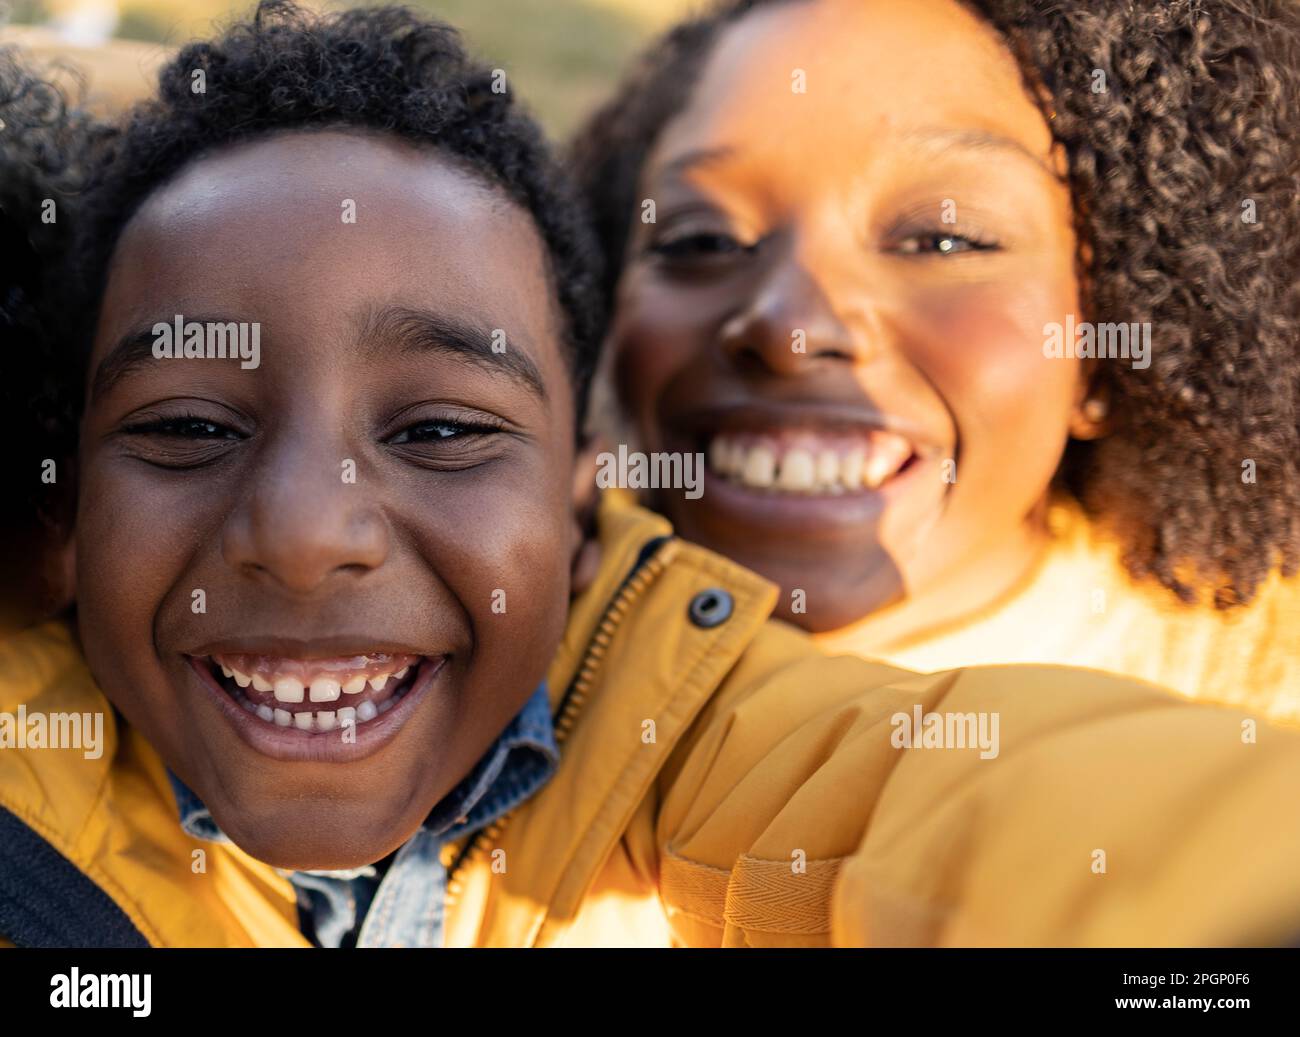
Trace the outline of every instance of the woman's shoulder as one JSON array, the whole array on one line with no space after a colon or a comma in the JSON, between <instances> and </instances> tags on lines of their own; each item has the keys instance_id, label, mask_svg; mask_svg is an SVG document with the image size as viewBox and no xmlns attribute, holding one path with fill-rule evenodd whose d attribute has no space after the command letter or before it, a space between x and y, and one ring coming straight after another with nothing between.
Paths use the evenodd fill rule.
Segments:
<instances>
[{"instance_id":1,"label":"woman's shoulder","mask_svg":"<svg viewBox=\"0 0 1300 1037\"><path fill-rule=\"evenodd\" d=\"M1121 545L1072 498L1058 497L1048 511L1050 539L1041 563L1015 593L953 628L918 638L895 650L860 650L895 664L928 671L960 666L1005 663L1044 663L1089 668L1144 680L1199 700L1245 708L1276 721L1300 723L1300 693L1292 672L1300 654L1300 579L1275 572L1247 605L1224 610L1207 603L1187 604L1154 581L1136 581L1124 565Z\"/></svg>"}]
</instances>

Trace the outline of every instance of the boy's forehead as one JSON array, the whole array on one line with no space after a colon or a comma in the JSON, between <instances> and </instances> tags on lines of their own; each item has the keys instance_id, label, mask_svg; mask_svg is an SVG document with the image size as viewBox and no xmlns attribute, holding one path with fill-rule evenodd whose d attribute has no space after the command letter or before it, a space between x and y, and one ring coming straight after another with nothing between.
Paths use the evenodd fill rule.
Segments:
<instances>
[{"instance_id":1,"label":"boy's forehead","mask_svg":"<svg viewBox=\"0 0 1300 1037\"><path fill-rule=\"evenodd\" d=\"M247 141L195 159L147 197L125 229L120 247L145 238L151 243L227 245L259 239L284 241L286 247L311 244L356 250L358 263L379 251L373 228L420 253L435 255L450 248L462 233L499 248L502 241L514 241L513 257L544 266L544 248L529 214L473 171L431 146L419 147L394 137L357 130L319 130L280 133ZM206 241L184 241L201 235Z\"/></svg>"},{"instance_id":2,"label":"boy's forehead","mask_svg":"<svg viewBox=\"0 0 1300 1037\"><path fill-rule=\"evenodd\" d=\"M191 313L336 324L385 306L414 306L454 315L471 324L504 331L517 342L530 339L538 350L559 349L557 309L544 246L529 214L498 190L434 149L371 133L333 130L289 133L254 140L196 160L147 198L121 235L110 271L97 346L134 325Z\"/></svg>"}]
</instances>

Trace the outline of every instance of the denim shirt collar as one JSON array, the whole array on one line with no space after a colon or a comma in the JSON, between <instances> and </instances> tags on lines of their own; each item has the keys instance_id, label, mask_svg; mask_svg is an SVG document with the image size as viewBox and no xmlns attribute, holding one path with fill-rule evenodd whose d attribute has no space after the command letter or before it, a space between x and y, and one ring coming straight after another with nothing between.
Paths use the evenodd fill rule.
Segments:
<instances>
[{"instance_id":1,"label":"denim shirt collar","mask_svg":"<svg viewBox=\"0 0 1300 1037\"><path fill-rule=\"evenodd\" d=\"M542 683L470 773L432 809L421 828L442 842L452 841L485 827L534 794L556 771L560 758L552 724L547 683ZM219 842L230 842L199 797L168 769L167 773L175 795L181 827L190 837ZM344 872L313 873L345 878L366 872L367 867Z\"/></svg>"}]
</instances>

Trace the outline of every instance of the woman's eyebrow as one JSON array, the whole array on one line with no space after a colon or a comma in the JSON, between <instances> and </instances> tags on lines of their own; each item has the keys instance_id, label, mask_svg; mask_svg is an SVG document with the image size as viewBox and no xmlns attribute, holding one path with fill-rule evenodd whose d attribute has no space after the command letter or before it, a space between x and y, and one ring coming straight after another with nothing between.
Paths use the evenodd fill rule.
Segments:
<instances>
[{"instance_id":1,"label":"woman's eyebrow","mask_svg":"<svg viewBox=\"0 0 1300 1037\"><path fill-rule=\"evenodd\" d=\"M1028 160L1055 179L1057 175L1050 167L1044 157L1037 155L1025 145L1013 138L985 130L932 127L907 130L900 137L906 142L935 147L944 151L953 148L975 151L997 151Z\"/></svg>"},{"instance_id":2,"label":"woman's eyebrow","mask_svg":"<svg viewBox=\"0 0 1300 1037\"><path fill-rule=\"evenodd\" d=\"M448 358L468 363L493 373L506 375L544 403L547 397L541 374L526 350L520 348L522 337L503 328L489 328L477 322L425 309L399 306L385 306L365 313L359 324L358 339L363 348L377 353L392 349L404 353L438 353Z\"/></svg>"},{"instance_id":3,"label":"woman's eyebrow","mask_svg":"<svg viewBox=\"0 0 1300 1037\"><path fill-rule=\"evenodd\" d=\"M680 176L695 169L722 162L732 157L737 153L737 149L728 146L693 149L662 165L658 172L660 176L671 177Z\"/></svg>"}]
</instances>

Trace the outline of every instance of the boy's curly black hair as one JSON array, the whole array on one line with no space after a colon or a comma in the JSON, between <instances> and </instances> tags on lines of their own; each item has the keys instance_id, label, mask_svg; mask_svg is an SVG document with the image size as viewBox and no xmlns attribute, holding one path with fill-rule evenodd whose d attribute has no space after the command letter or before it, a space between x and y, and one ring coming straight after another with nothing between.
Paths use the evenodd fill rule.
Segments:
<instances>
[{"instance_id":1,"label":"boy's curly black hair","mask_svg":"<svg viewBox=\"0 0 1300 1037\"><path fill-rule=\"evenodd\" d=\"M1023 80L1066 154L1078 235L1081 290L1089 312L1152 325L1152 363L1148 370L1101 364L1093 388L1109 400L1115 426L1098 442L1070 442L1057 479L1122 537L1128 569L1138 579L1154 577L1185 601L1210 599L1221 609L1249 602L1274 567L1293 574L1300 560L1300 8L1294 0L1078 0L961 0L1000 34L1020 64ZM570 160L591 208L607 263L602 291L611 303L637 201L642 166L664 126L683 109L714 43L726 28L753 10L786 0L729 0L706 15L676 26L644 54L616 95L574 139ZM1105 71L1107 93L1091 91L1095 69Z\"/></svg>"},{"instance_id":2,"label":"boy's curly black hair","mask_svg":"<svg viewBox=\"0 0 1300 1037\"><path fill-rule=\"evenodd\" d=\"M71 104L59 85L40 77L15 48L0 48L0 443L0 478L8 490L3 522L4 553L30 551L33 537L40 538L70 522L71 459L73 455L72 402L60 374L66 367L63 344L67 330L59 303L61 278L75 220L71 212L88 172L90 150L106 131ZM43 481L45 461L54 461L54 483Z\"/></svg>"},{"instance_id":3,"label":"boy's curly black hair","mask_svg":"<svg viewBox=\"0 0 1300 1037\"><path fill-rule=\"evenodd\" d=\"M187 45L161 71L157 96L133 108L96 186L88 193L81 278L90 299L99 299L111 254L123 229L145 198L201 153L272 132L302 128L349 127L380 131L437 149L498 188L531 214L547 251L569 353L580 427L600 339L599 258L583 210L535 121L515 103L509 90L494 92L493 71L469 59L455 29L400 7L379 7L318 16L283 0L264 0L247 22L233 24L219 38ZM78 333L84 352L89 346L91 324ZM203 78L203 92L191 88Z\"/></svg>"}]
</instances>

